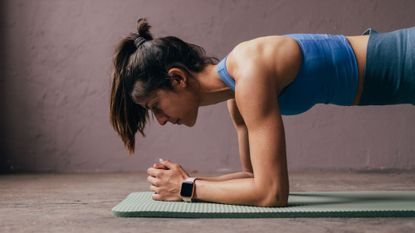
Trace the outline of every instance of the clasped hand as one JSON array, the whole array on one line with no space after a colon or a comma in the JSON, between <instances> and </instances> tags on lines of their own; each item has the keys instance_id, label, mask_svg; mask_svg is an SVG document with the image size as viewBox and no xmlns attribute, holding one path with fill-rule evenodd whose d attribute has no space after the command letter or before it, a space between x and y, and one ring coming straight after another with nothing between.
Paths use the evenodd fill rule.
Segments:
<instances>
[{"instance_id":1,"label":"clasped hand","mask_svg":"<svg viewBox=\"0 0 415 233\"><path fill-rule=\"evenodd\" d=\"M154 192L152 196L153 200L166 201L181 201L180 191L182 182L189 176L183 168L178 164L172 162L168 160L160 160L160 163L156 163L151 167L147 169L148 176L147 179L150 183L150 190Z\"/></svg>"}]
</instances>

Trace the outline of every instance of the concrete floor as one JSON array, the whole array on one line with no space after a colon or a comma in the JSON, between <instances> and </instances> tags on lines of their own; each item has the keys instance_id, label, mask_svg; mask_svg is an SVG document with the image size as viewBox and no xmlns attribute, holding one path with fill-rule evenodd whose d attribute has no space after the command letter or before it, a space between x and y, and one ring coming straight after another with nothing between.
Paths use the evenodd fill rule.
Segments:
<instances>
[{"instance_id":1,"label":"concrete floor","mask_svg":"<svg viewBox=\"0 0 415 233\"><path fill-rule=\"evenodd\" d=\"M309 233L318 232L374 232L378 233L387 232L415 232L415 218L308 218L268 219L178 219L156 218L119 218L111 216L111 208L124 198L128 193L138 191L149 191L145 173L115 173L113 174L36 174L0 175L0 233L11 232L15 233L26 232L133 232L148 233L161 232L218 232L222 233L231 232L305 232ZM290 172L290 179L291 191L335 191L368 190L415 190L415 171L393 172ZM209 174L199 174L204 177Z\"/></svg>"}]
</instances>

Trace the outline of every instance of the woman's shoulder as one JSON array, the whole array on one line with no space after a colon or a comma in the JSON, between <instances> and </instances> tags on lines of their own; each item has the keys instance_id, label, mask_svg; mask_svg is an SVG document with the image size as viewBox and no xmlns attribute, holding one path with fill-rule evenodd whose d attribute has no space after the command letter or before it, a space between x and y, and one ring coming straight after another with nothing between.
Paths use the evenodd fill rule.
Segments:
<instances>
[{"instance_id":1,"label":"woman's shoulder","mask_svg":"<svg viewBox=\"0 0 415 233\"><path fill-rule=\"evenodd\" d=\"M292 74L298 67L301 60L301 52L296 42L292 38L285 36L265 36L242 42L235 46L228 55L227 60L227 68L229 73L235 80L236 86L240 81L249 81L245 79L255 79L255 81L260 81L261 77L275 79L276 89L279 90L293 79Z\"/></svg>"},{"instance_id":2,"label":"woman's shoulder","mask_svg":"<svg viewBox=\"0 0 415 233\"><path fill-rule=\"evenodd\" d=\"M241 75L253 69L273 68L269 65L273 62L266 58L268 54L272 53L273 48L276 40L280 40L280 37L260 37L250 40L244 41L236 45L228 55L227 58L227 67L229 72L234 78L236 82Z\"/></svg>"}]
</instances>

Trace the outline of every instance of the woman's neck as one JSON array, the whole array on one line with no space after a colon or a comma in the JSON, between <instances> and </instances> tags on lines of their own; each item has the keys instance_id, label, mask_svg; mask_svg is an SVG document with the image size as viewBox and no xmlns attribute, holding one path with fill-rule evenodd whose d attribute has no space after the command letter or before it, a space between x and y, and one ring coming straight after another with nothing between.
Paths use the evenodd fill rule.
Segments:
<instances>
[{"instance_id":1,"label":"woman's neck","mask_svg":"<svg viewBox=\"0 0 415 233\"><path fill-rule=\"evenodd\" d=\"M233 90L226 86L222 80L221 80L217 71L217 65L207 65L203 70L203 71L199 73L195 73L194 76L199 84L199 92L200 98L199 105L202 106L211 105L228 100L234 98L234 94Z\"/></svg>"}]
</instances>

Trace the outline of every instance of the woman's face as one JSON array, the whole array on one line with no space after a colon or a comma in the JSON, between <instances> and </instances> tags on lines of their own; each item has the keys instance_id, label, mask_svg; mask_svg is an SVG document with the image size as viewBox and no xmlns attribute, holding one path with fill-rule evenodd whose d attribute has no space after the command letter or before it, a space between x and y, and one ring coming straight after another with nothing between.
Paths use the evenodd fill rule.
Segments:
<instances>
[{"instance_id":1,"label":"woman's face","mask_svg":"<svg viewBox=\"0 0 415 233\"><path fill-rule=\"evenodd\" d=\"M152 111L160 125L164 125L168 122L175 124L182 124L191 127L196 123L199 105L199 98L193 87L189 83L190 79L176 76L176 78L171 80L173 90L166 90L160 89L153 92L148 98L138 101L140 105Z\"/></svg>"}]
</instances>

